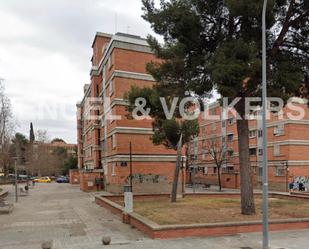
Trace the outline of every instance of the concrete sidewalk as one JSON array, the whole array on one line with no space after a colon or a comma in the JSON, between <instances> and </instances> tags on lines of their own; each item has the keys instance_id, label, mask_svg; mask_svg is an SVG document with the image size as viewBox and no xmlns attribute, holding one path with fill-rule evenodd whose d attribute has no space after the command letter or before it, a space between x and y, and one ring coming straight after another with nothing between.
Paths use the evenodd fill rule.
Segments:
<instances>
[{"instance_id":1,"label":"concrete sidewalk","mask_svg":"<svg viewBox=\"0 0 309 249\"><path fill-rule=\"evenodd\" d=\"M54 244L54 249L97 249L101 248L122 249L184 249L190 248L225 249L238 249L261 248L261 233L211 238L190 238L167 240L151 240L138 231L123 223L115 216L105 209L95 204L93 197L96 193L84 193L79 190L79 186L74 186L67 184L62 184L52 183L50 184L37 184L34 189L30 189L29 196L20 197L19 201L15 206L13 213L9 215L4 215L0 216L0 249L39 249L42 242L52 240ZM276 232L271 233L271 242L272 248L297 249L304 249L309 248L308 244L309 230L304 230L300 231ZM110 246L103 246L101 242L101 237L106 235L112 237L112 242ZM14 203L14 195L13 187L9 186L11 192L8 197L9 202Z\"/></svg>"}]
</instances>

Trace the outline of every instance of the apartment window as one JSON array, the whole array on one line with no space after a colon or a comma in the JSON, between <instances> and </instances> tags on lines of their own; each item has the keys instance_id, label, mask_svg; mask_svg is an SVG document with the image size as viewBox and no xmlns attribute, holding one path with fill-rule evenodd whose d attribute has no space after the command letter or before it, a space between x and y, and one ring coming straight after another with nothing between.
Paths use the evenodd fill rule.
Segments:
<instances>
[{"instance_id":1,"label":"apartment window","mask_svg":"<svg viewBox=\"0 0 309 249\"><path fill-rule=\"evenodd\" d=\"M116 136L114 133L112 136L112 148L115 149L116 147Z\"/></svg>"},{"instance_id":2,"label":"apartment window","mask_svg":"<svg viewBox=\"0 0 309 249\"><path fill-rule=\"evenodd\" d=\"M111 96L113 93L114 89L113 80L111 80L109 86L109 95Z\"/></svg>"},{"instance_id":3,"label":"apartment window","mask_svg":"<svg viewBox=\"0 0 309 249\"><path fill-rule=\"evenodd\" d=\"M111 53L108 59L108 68L110 69L111 68L113 64L112 59L112 55Z\"/></svg>"},{"instance_id":4,"label":"apartment window","mask_svg":"<svg viewBox=\"0 0 309 249\"><path fill-rule=\"evenodd\" d=\"M105 72L106 69L104 65L102 72L102 76L103 80L102 79L103 86L103 90L105 88L106 78L106 70Z\"/></svg>"},{"instance_id":5,"label":"apartment window","mask_svg":"<svg viewBox=\"0 0 309 249\"><path fill-rule=\"evenodd\" d=\"M214 108L210 110L210 114L212 115L216 115L216 109Z\"/></svg>"},{"instance_id":6,"label":"apartment window","mask_svg":"<svg viewBox=\"0 0 309 249\"><path fill-rule=\"evenodd\" d=\"M115 114L114 116L115 110L114 109L110 109L110 114L111 116L109 122L112 123L116 120L114 118Z\"/></svg>"},{"instance_id":7,"label":"apartment window","mask_svg":"<svg viewBox=\"0 0 309 249\"><path fill-rule=\"evenodd\" d=\"M216 123L215 122L211 124L211 126L212 130L216 130Z\"/></svg>"},{"instance_id":8,"label":"apartment window","mask_svg":"<svg viewBox=\"0 0 309 249\"><path fill-rule=\"evenodd\" d=\"M258 149L258 155L261 156L263 155L263 149L259 148L261 149Z\"/></svg>"},{"instance_id":9,"label":"apartment window","mask_svg":"<svg viewBox=\"0 0 309 249\"><path fill-rule=\"evenodd\" d=\"M275 144L273 147L273 155L276 156L280 156L280 145L279 144Z\"/></svg>"},{"instance_id":10,"label":"apartment window","mask_svg":"<svg viewBox=\"0 0 309 249\"><path fill-rule=\"evenodd\" d=\"M108 44L106 44L102 47L102 51L101 51L103 55L104 55L108 46Z\"/></svg>"},{"instance_id":11,"label":"apartment window","mask_svg":"<svg viewBox=\"0 0 309 249\"><path fill-rule=\"evenodd\" d=\"M222 121L222 128L225 128L226 126L226 121L224 121L226 120Z\"/></svg>"},{"instance_id":12,"label":"apartment window","mask_svg":"<svg viewBox=\"0 0 309 249\"><path fill-rule=\"evenodd\" d=\"M262 137L263 136L263 132L260 128L258 131L258 137Z\"/></svg>"},{"instance_id":13,"label":"apartment window","mask_svg":"<svg viewBox=\"0 0 309 249\"><path fill-rule=\"evenodd\" d=\"M251 156L255 156L257 152L256 148L250 148L249 151L249 155Z\"/></svg>"},{"instance_id":14,"label":"apartment window","mask_svg":"<svg viewBox=\"0 0 309 249\"><path fill-rule=\"evenodd\" d=\"M96 87L97 97L98 97L100 93L99 90L99 85L96 85Z\"/></svg>"},{"instance_id":15,"label":"apartment window","mask_svg":"<svg viewBox=\"0 0 309 249\"><path fill-rule=\"evenodd\" d=\"M249 138L253 138L256 137L256 132L257 134L256 130L250 130L249 133Z\"/></svg>"},{"instance_id":16,"label":"apartment window","mask_svg":"<svg viewBox=\"0 0 309 249\"><path fill-rule=\"evenodd\" d=\"M104 175L108 175L108 166L106 163L104 166L103 164Z\"/></svg>"},{"instance_id":17,"label":"apartment window","mask_svg":"<svg viewBox=\"0 0 309 249\"><path fill-rule=\"evenodd\" d=\"M208 173L208 167L204 167L203 170L204 170L203 172L206 176Z\"/></svg>"},{"instance_id":18,"label":"apartment window","mask_svg":"<svg viewBox=\"0 0 309 249\"><path fill-rule=\"evenodd\" d=\"M234 167L232 166L228 166L227 169L227 171L231 173L232 172L234 171Z\"/></svg>"},{"instance_id":19,"label":"apartment window","mask_svg":"<svg viewBox=\"0 0 309 249\"><path fill-rule=\"evenodd\" d=\"M285 168L282 166L276 166L276 176L285 176L286 175Z\"/></svg>"},{"instance_id":20,"label":"apartment window","mask_svg":"<svg viewBox=\"0 0 309 249\"><path fill-rule=\"evenodd\" d=\"M216 174L217 172L217 168L215 166L213 169L213 174Z\"/></svg>"},{"instance_id":21,"label":"apartment window","mask_svg":"<svg viewBox=\"0 0 309 249\"><path fill-rule=\"evenodd\" d=\"M228 119L228 124L231 125L235 123L235 118L233 117Z\"/></svg>"},{"instance_id":22,"label":"apartment window","mask_svg":"<svg viewBox=\"0 0 309 249\"><path fill-rule=\"evenodd\" d=\"M112 164L112 176L116 176L115 170L116 166L116 164L114 161Z\"/></svg>"},{"instance_id":23,"label":"apartment window","mask_svg":"<svg viewBox=\"0 0 309 249\"><path fill-rule=\"evenodd\" d=\"M228 142L230 142L234 140L234 134L228 134L227 137Z\"/></svg>"},{"instance_id":24,"label":"apartment window","mask_svg":"<svg viewBox=\"0 0 309 249\"><path fill-rule=\"evenodd\" d=\"M284 124L281 124L277 126L274 128L274 134L275 136L279 136L284 135Z\"/></svg>"}]
</instances>

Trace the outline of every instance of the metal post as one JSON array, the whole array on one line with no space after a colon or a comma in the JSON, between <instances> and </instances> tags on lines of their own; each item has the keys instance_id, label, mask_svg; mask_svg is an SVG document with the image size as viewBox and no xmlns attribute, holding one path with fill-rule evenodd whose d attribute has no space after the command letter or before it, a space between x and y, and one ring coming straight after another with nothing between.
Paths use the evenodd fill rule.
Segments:
<instances>
[{"instance_id":1,"label":"metal post","mask_svg":"<svg viewBox=\"0 0 309 249\"><path fill-rule=\"evenodd\" d=\"M285 161L285 165L286 175L286 192L289 192L289 183L290 185L289 178L289 172L288 161Z\"/></svg>"},{"instance_id":2,"label":"metal post","mask_svg":"<svg viewBox=\"0 0 309 249\"><path fill-rule=\"evenodd\" d=\"M269 206L268 199L268 169L267 146L267 129L266 122L267 100L267 83L266 50L266 20L267 0L264 0L263 6L262 17L262 101L263 105L262 120L263 145L263 249L269 249L269 223L268 210Z\"/></svg>"},{"instance_id":3,"label":"metal post","mask_svg":"<svg viewBox=\"0 0 309 249\"><path fill-rule=\"evenodd\" d=\"M17 159L15 159L15 163L14 167L15 173L15 201L17 204L18 200L18 178L17 174L18 176L17 167Z\"/></svg>"},{"instance_id":4,"label":"metal post","mask_svg":"<svg viewBox=\"0 0 309 249\"><path fill-rule=\"evenodd\" d=\"M196 184L195 186L196 183L195 182L196 178L195 180L196 169L194 164L193 169L193 193L197 192L196 191Z\"/></svg>"},{"instance_id":5,"label":"metal post","mask_svg":"<svg viewBox=\"0 0 309 249\"><path fill-rule=\"evenodd\" d=\"M133 191L132 176L132 145L130 141L129 145L129 149L130 153L129 151L130 155L130 187L132 193Z\"/></svg>"},{"instance_id":6,"label":"metal post","mask_svg":"<svg viewBox=\"0 0 309 249\"><path fill-rule=\"evenodd\" d=\"M185 189L185 184L184 169L185 171L184 163L184 159L182 156L181 166L182 164L181 170L182 168L182 197L184 197Z\"/></svg>"}]
</instances>

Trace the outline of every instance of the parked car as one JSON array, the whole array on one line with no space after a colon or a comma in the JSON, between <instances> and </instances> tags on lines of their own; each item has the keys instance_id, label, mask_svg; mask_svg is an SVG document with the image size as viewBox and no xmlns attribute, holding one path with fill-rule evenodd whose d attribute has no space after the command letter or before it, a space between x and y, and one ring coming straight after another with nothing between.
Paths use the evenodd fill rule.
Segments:
<instances>
[{"instance_id":1,"label":"parked car","mask_svg":"<svg viewBox=\"0 0 309 249\"><path fill-rule=\"evenodd\" d=\"M69 183L69 178L65 176L61 176L63 177L58 177L56 180L57 183Z\"/></svg>"},{"instance_id":2,"label":"parked car","mask_svg":"<svg viewBox=\"0 0 309 249\"><path fill-rule=\"evenodd\" d=\"M51 179L48 177L42 177L34 179L34 182L43 183L51 183Z\"/></svg>"},{"instance_id":3,"label":"parked car","mask_svg":"<svg viewBox=\"0 0 309 249\"><path fill-rule=\"evenodd\" d=\"M29 178L29 176L27 175L20 175L22 174L18 175L18 180L28 180Z\"/></svg>"}]
</instances>

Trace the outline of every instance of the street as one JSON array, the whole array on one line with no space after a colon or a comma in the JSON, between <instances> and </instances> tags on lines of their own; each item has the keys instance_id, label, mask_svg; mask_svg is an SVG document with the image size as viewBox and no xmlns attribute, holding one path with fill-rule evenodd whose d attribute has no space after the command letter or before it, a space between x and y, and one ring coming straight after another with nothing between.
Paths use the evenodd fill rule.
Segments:
<instances>
[{"instance_id":1,"label":"street","mask_svg":"<svg viewBox=\"0 0 309 249\"><path fill-rule=\"evenodd\" d=\"M115 216L103 208L98 206L94 202L94 194L81 192L78 186L74 186L67 184L62 184L53 183L49 184L37 184L34 189L30 189L29 195L20 197L18 203L13 205L16 207L11 215L0 215L0 249L37 249L41 248L41 243L45 241L53 241L54 249L96 249L104 247L101 242L102 236L111 236L112 242L108 248L126 249L141 248L153 249L157 248L176 249L195 247L200 248L218 249L261 248L261 234L257 233L223 237L211 238L192 238L169 240L151 240L138 231L123 223ZM301 231L276 232L271 234L271 242L272 248L297 249L308 248L308 242L309 230ZM14 192L12 186L8 186L10 193L7 200L12 203L14 202Z\"/></svg>"}]
</instances>

